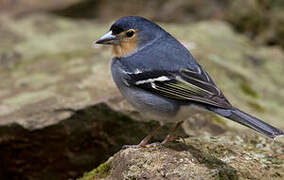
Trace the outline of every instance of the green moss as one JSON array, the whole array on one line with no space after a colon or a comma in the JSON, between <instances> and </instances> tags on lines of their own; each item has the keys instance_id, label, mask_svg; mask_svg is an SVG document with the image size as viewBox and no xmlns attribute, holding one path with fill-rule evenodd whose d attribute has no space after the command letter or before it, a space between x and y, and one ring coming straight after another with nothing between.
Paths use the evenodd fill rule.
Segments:
<instances>
[{"instance_id":1,"label":"green moss","mask_svg":"<svg viewBox=\"0 0 284 180\"><path fill-rule=\"evenodd\" d=\"M49 88L49 89L38 91L31 92L27 93L23 93L16 95L15 96L4 100L3 103L3 104L11 106L16 106L18 107L23 106L30 103L34 103L45 99L52 96L54 93L52 88Z\"/></svg>"},{"instance_id":2,"label":"green moss","mask_svg":"<svg viewBox=\"0 0 284 180\"><path fill-rule=\"evenodd\" d=\"M60 57L61 57L62 60L69 60L75 57L91 57L93 54L93 52L88 50L82 50L78 49L80 50L74 50L65 52L61 52L53 55Z\"/></svg>"},{"instance_id":3,"label":"green moss","mask_svg":"<svg viewBox=\"0 0 284 180\"><path fill-rule=\"evenodd\" d=\"M256 91L250 87L250 86L247 82L243 82L241 85L241 90L246 94L252 97L257 98L258 98L258 95Z\"/></svg>"},{"instance_id":4,"label":"green moss","mask_svg":"<svg viewBox=\"0 0 284 180\"><path fill-rule=\"evenodd\" d=\"M224 127L228 127L225 120L219 116L218 115L214 115L214 117L213 121L217 123L218 124L222 125Z\"/></svg>"},{"instance_id":5,"label":"green moss","mask_svg":"<svg viewBox=\"0 0 284 180\"><path fill-rule=\"evenodd\" d=\"M264 106L263 108L260 104L259 104L255 102L248 102L248 105L254 109L255 110L259 112L265 112Z\"/></svg>"},{"instance_id":6,"label":"green moss","mask_svg":"<svg viewBox=\"0 0 284 180\"><path fill-rule=\"evenodd\" d=\"M49 84L56 83L60 78L54 74L40 73L34 73L30 75L27 75L21 78L16 80L15 82L15 86L17 87L21 87L22 85L29 84L31 87L36 88L40 88L44 86ZM33 83L30 83L31 82Z\"/></svg>"},{"instance_id":7,"label":"green moss","mask_svg":"<svg viewBox=\"0 0 284 180\"><path fill-rule=\"evenodd\" d=\"M104 178L108 176L110 169L111 168L109 162L105 162L100 165L95 169L89 172L85 173L84 173L83 177L82 177L76 180L92 180Z\"/></svg>"}]
</instances>

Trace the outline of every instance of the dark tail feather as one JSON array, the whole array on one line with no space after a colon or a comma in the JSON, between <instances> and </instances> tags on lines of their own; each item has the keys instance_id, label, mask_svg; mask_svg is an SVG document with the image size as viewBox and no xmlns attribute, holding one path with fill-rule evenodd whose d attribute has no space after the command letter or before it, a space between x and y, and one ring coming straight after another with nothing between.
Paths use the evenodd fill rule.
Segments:
<instances>
[{"instance_id":1,"label":"dark tail feather","mask_svg":"<svg viewBox=\"0 0 284 180\"><path fill-rule=\"evenodd\" d=\"M213 111L222 116L230 119L241 124L250 128L261 133L262 134L273 139L277 137L278 136L284 135L283 131L272 126L265 122L261 121L261 120L246 113L236 108L228 109L212 108L208 108L212 111Z\"/></svg>"}]
</instances>

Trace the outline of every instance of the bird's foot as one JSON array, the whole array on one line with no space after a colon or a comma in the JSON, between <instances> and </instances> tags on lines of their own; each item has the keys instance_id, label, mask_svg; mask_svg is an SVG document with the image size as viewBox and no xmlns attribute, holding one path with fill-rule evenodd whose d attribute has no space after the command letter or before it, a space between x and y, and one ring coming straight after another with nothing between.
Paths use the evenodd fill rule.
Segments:
<instances>
[{"instance_id":1,"label":"bird's foot","mask_svg":"<svg viewBox=\"0 0 284 180\"><path fill-rule=\"evenodd\" d=\"M151 137L155 135L158 130L159 130L161 126L160 126L156 128L147 136L137 145L125 145L121 148L123 149L134 148L138 149L139 148L150 148L155 147L166 144L167 143L174 140L178 139L178 137L176 137L175 138L174 133L177 129L183 122L184 121L179 121L174 128L161 143L159 142L148 144L147 144Z\"/></svg>"},{"instance_id":2,"label":"bird's foot","mask_svg":"<svg viewBox=\"0 0 284 180\"><path fill-rule=\"evenodd\" d=\"M125 145L121 148L123 149L134 148L134 149L145 148L151 148L156 147L162 145L160 142L156 142L154 143L143 145L144 144L132 145Z\"/></svg>"}]
</instances>

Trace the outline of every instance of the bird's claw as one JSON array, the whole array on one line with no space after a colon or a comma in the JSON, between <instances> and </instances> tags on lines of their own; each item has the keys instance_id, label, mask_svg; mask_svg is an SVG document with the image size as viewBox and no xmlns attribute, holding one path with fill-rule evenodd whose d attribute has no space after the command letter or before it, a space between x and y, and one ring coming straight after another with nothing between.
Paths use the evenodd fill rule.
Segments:
<instances>
[{"instance_id":1,"label":"bird's claw","mask_svg":"<svg viewBox=\"0 0 284 180\"><path fill-rule=\"evenodd\" d=\"M154 143L143 145L140 144L136 145L126 145L122 146L122 149L135 148L133 149L146 148L151 148L156 147L162 145L160 142L156 142Z\"/></svg>"}]
</instances>

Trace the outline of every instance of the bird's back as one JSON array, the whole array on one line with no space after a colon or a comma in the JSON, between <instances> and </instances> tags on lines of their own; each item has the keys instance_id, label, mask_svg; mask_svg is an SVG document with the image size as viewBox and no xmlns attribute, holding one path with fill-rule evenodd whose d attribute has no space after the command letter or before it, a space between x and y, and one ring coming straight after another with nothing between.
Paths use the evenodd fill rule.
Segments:
<instances>
[{"instance_id":1,"label":"bird's back","mask_svg":"<svg viewBox=\"0 0 284 180\"><path fill-rule=\"evenodd\" d=\"M197 72L198 65L199 66L189 51L179 42L170 35L171 34L166 33L166 34L150 44L143 47L136 52L129 56L122 58L122 62L125 66L129 68L129 71L139 69L146 71L155 69L156 70L166 70L175 71L181 69L189 69Z\"/></svg>"}]
</instances>

